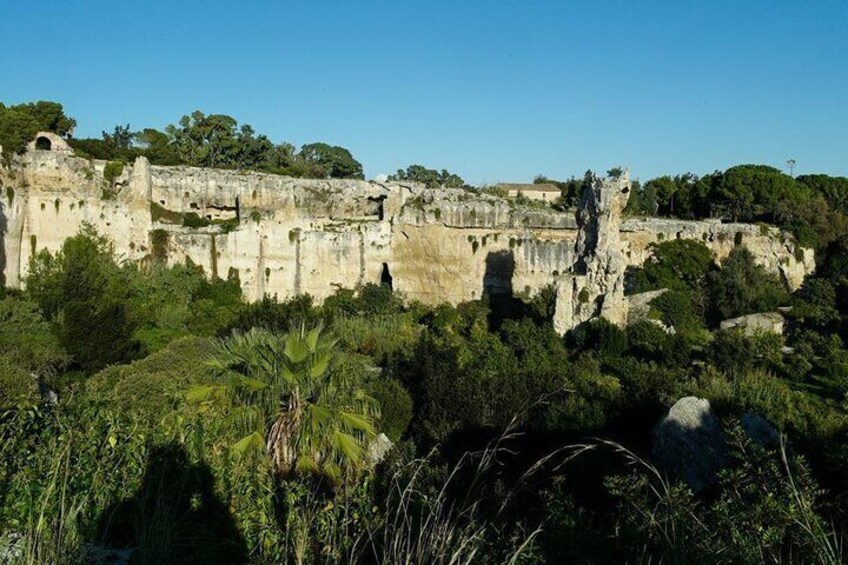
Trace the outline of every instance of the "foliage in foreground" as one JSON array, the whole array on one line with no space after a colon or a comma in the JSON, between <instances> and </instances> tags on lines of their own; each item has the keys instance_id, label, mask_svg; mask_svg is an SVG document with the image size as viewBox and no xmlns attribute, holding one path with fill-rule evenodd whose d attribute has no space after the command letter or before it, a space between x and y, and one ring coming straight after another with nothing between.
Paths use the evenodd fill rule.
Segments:
<instances>
[{"instance_id":1,"label":"foliage in foreground","mask_svg":"<svg viewBox=\"0 0 848 565\"><path fill-rule=\"evenodd\" d=\"M202 563L473 562L606 562L757 563L763 560L834 563L843 558L848 484L848 350L844 345L848 303L839 298L848 285L848 252L835 248L821 263L821 272L791 297L740 248L721 266L698 243L674 241L658 245L653 259L630 277L638 290L669 288L648 315L680 330L670 335L650 320L621 329L599 319L562 338L552 330L547 292L526 303L489 301L431 307L406 303L384 286L339 291L319 306L307 296L242 304L238 281L208 280L194 267L137 266L116 260L107 241L87 228L56 253L37 257L25 290L0 297L0 542L23 563L76 563L106 548L127 548L140 562L166 562L177 554ZM729 464L713 489L696 494L648 464L652 429L671 403L690 393L709 399L728 433ZM791 303L785 336L717 329L720 316ZM737 433L735 422L751 411L763 416L788 438L785 450L755 444ZM385 432L396 444L375 469L365 457L377 432Z\"/></svg>"}]
</instances>

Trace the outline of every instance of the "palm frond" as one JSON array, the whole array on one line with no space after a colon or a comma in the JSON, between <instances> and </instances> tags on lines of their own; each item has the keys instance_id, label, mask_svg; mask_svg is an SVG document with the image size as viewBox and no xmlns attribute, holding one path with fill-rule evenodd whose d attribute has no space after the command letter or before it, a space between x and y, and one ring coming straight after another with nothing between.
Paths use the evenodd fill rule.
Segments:
<instances>
[{"instance_id":1,"label":"palm frond","mask_svg":"<svg viewBox=\"0 0 848 565\"><path fill-rule=\"evenodd\" d=\"M238 454L242 455L253 449L261 450L265 448L264 438L257 432L253 432L240 440L233 445L231 449Z\"/></svg>"}]
</instances>

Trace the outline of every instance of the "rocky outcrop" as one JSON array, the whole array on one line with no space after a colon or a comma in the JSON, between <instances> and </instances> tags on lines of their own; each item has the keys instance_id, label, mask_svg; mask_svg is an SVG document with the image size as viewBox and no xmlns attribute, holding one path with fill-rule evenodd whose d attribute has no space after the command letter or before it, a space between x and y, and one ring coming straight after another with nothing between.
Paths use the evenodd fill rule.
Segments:
<instances>
[{"instance_id":1,"label":"rocky outcrop","mask_svg":"<svg viewBox=\"0 0 848 565\"><path fill-rule=\"evenodd\" d=\"M651 308L651 303L658 297L666 293L670 289L665 288L652 291L648 291L627 296L628 319L627 320L628 325L649 319Z\"/></svg>"},{"instance_id":2,"label":"rocky outcrop","mask_svg":"<svg viewBox=\"0 0 848 565\"><path fill-rule=\"evenodd\" d=\"M499 293L527 297L553 285L558 293L557 326L562 332L599 314L622 324L629 309L623 295L623 274L626 267L642 265L656 241L682 237L703 240L720 260L737 244L748 246L759 263L780 274L793 289L814 266L812 252L796 246L792 237L774 228L714 222L682 222L657 219L621 221L630 186L627 178L597 180L584 196L577 214L520 206L509 200L475 191L456 189L428 189L414 183L388 183L353 180L299 179L247 171L151 166L143 157L106 180L106 162L80 158L64 152L33 150L15 158L10 167L0 167L0 270L5 285L19 287L33 255L42 250L55 251L86 222L111 239L118 254L128 260L177 264L189 260L211 276L238 278L249 301L273 294L282 299L307 292L320 301L340 288L390 281L394 290L406 298L430 304L461 302Z\"/></svg>"},{"instance_id":3,"label":"rocky outcrop","mask_svg":"<svg viewBox=\"0 0 848 565\"><path fill-rule=\"evenodd\" d=\"M767 312L765 313L757 313L738 317L722 321L720 325L721 330L734 329L738 329L748 336L752 336L759 332L767 332L782 335L784 328L784 319L782 314L778 312Z\"/></svg>"},{"instance_id":4,"label":"rocky outcrop","mask_svg":"<svg viewBox=\"0 0 848 565\"><path fill-rule=\"evenodd\" d=\"M683 480L696 493L701 491L716 483L719 471L729 463L723 425L713 413L708 400L695 397L684 397L677 401L654 429L653 457L660 469L672 476ZM773 425L760 415L747 411L740 420L741 428L752 441L764 448L773 448L779 444L779 433Z\"/></svg>"},{"instance_id":5,"label":"rocky outcrop","mask_svg":"<svg viewBox=\"0 0 848 565\"><path fill-rule=\"evenodd\" d=\"M679 400L670 408L668 413L657 425L654 431L653 455L659 466L673 476L682 478L696 493L715 483L717 472L727 463L721 427L718 420L713 414L708 400L695 397L686 397Z\"/></svg>"},{"instance_id":6,"label":"rocky outcrop","mask_svg":"<svg viewBox=\"0 0 848 565\"><path fill-rule=\"evenodd\" d=\"M616 324L622 325L626 323L628 310L624 292L624 278L627 262L620 240L621 216L629 198L631 187L629 176L626 171L621 177L608 179L595 178L582 196L577 213L578 234L575 246L575 261L571 269L561 277L557 287L557 300L554 321L555 328L559 333L563 333L592 318L601 316Z\"/></svg>"}]
</instances>

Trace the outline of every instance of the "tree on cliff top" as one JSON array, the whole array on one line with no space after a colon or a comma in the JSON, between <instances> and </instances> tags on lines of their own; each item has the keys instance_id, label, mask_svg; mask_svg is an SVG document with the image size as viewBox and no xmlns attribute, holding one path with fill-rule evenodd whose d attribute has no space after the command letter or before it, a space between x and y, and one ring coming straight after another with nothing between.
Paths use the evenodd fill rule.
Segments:
<instances>
[{"instance_id":1,"label":"tree on cliff top","mask_svg":"<svg viewBox=\"0 0 848 565\"><path fill-rule=\"evenodd\" d=\"M429 188L443 187L450 188L460 188L466 186L465 181L459 176L444 169L440 171L434 169L430 169L418 164L412 164L407 167L406 170L398 169L396 173L388 177L389 180L398 181L410 181L423 183Z\"/></svg>"},{"instance_id":2,"label":"tree on cliff top","mask_svg":"<svg viewBox=\"0 0 848 565\"><path fill-rule=\"evenodd\" d=\"M312 143L302 146L298 157L308 166L313 166L318 168L325 178L343 178L364 179L363 166L352 155L349 150L338 146L331 146L325 143Z\"/></svg>"},{"instance_id":3,"label":"tree on cliff top","mask_svg":"<svg viewBox=\"0 0 848 565\"><path fill-rule=\"evenodd\" d=\"M76 120L65 115L62 105L56 102L41 101L33 103L7 106L0 103L0 143L5 153L21 152L38 131L46 131L55 133L61 136L67 136L76 125Z\"/></svg>"}]
</instances>

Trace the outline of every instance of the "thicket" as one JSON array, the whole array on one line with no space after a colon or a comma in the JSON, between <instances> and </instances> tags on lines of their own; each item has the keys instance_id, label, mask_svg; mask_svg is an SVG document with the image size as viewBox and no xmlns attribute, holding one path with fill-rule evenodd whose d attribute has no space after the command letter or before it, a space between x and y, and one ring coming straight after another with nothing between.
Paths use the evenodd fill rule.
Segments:
<instances>
[{"instance_id":1,"label":"thicket","mask_svg":"<svg viewBox=\"0 0 848 565\"><path fill-rule=\"evenodd\" d=\"M561 338L551 328L551 291L528 302L492 299L433 307L406 302L382 285L339 291L319 306L309 296L244 304L237 280L208 279L197 267L129 264L116 259L107 240L87 226L57 253L34 256L24 291L6 291L0 302L0 547L21 562L77 563L106 548L132 548L141 561L237 562L624 562L641 556L656 561L723 563L787 562L802 554L819 563L842 560L848 486L848 352L844 344L847 250L830 252L819 273L791 296L741 248L717 266L703 244L676 240L658 244L652 260L629 277L632 290L671 289L653 303L651 316L676 329L672 335L650 320L621 329L598 319ZM697 494L650 463L651 430L672 402L690 393L710 399L727 432L728 464L713 487ZM716 330L721 316L791 304L787 336ZM788 437L786 449L756 445L733 423L750 411L762 415ZM382 431L396 444L374 470L367 462L373 438Z\"/></svg>"},{"instance_id":2,"label":"thicket","mask_svg":"<svg viewBox=\"0 0 848 565\"><path fill-rule=\"evenodd\" d=\"M6 157L22 152L38 131L52 132L65 137L78 156L109 161L105 173L108 182L120 175L120 163L128 163L143 155L156 165L185 165L207 167L256 170L298 177L321 178L363 178L363 167L347 149L321 142L305 144L298 148L287 142L275 144L265 135L259 134L248 124L240 124L231 116L220 114L207 115L197 110L160 130L149 128L133 131L128 124L115 126L112 132L103 131L100 138L75 138L72 134L77 121L66 115L61 103L41 101L8 106L0 102L0 144Z\"/></svg>"},{"instance_id":3,"label":"thicket","mask_svg":"<svg viewBox=\"0 0 848 565\"><path fill-rule=\"evenodd\" d=\"M244 303L238 279L223 280L192 265L166 267L167 237L156 233L152 260L137 265L116 258L109 240L87 225L58 250L34 255L22 290L0 289L0 562L82 563L108 548L131 549L136 562L273 563L673 562L678 563L842 562L848 515L848 241L844 179L815 175L794 179L767 167L742 166L711 175L655 179L635 189L630 211L690 218L712 217L777 223L817 249L817 271L794 293L756 263L740 241L720 266L700 241L675 240L658 243L646 265L627 274L628 292L669 289L651 303L647 319L623 329L598 319L560 337L552 328L553 288L526 300L496 295L454 306L412 304L382 285L340 290L319 305L309 295ZM145 130L140 147L128 125L98 139L73 142L78 149L119 163L143 152L155 162L262 168L260 153L282 172L291 154L223 116L192 115L168 132ZM653 427L675 401L688 394L708 398L725 429L726 462L714 485L697 493L651 462ZM0 138L19 145L32 128L61 132L71 126L58 107L41 105L0 109ZM783 308L788 323L784 335L721 330L719 321L732 316ZM316 162L327 156L320 175L355 176L346 154L321 145L306 152ZM767 419L784 438L776 444L753 443L738 423L752 413ZM394 443L381 463L370 464L380 432ZM588 177L560 184L571 204ZM160 216L178 224L194 219ZM240 154L249 145L265 150Z\"/></svg>"}]
</instances>

